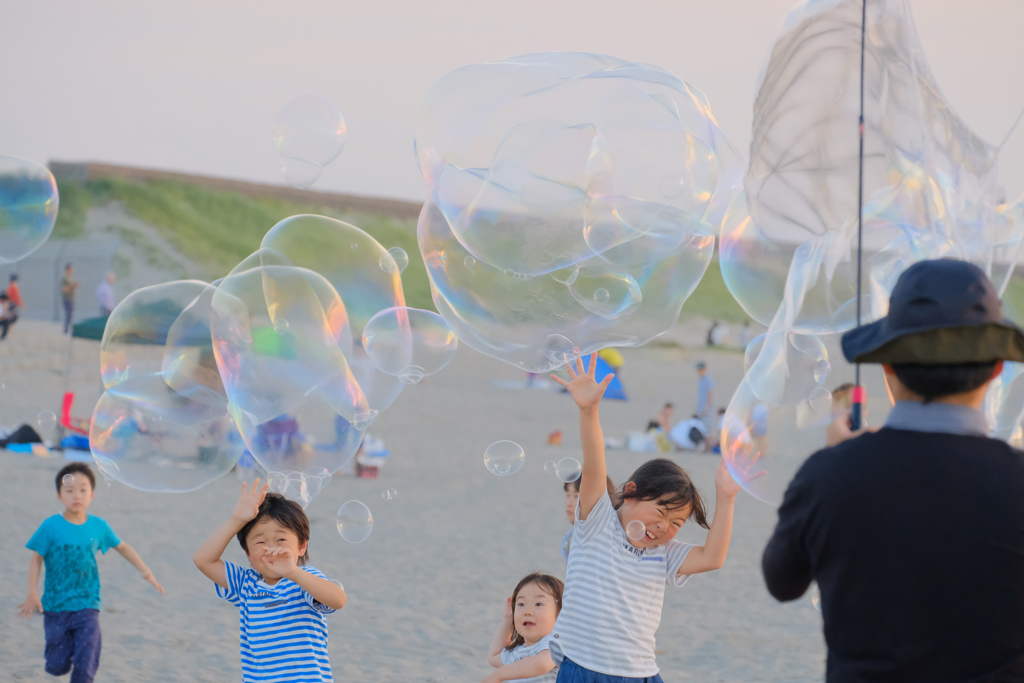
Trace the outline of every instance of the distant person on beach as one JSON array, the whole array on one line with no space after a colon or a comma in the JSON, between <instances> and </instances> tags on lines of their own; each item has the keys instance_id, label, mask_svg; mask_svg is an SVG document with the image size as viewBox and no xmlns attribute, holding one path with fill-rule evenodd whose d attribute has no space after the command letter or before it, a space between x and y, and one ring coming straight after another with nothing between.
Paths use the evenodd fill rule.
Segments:
<instances>
[{"instance_id":1,"label":"distant person on beach","mask_svg":"<svg viewBox=\"0 0 1024 683\"><path fill-rule=\"evenodd\" d=\"M915 263L900 276L892 291L886 317L843 334L842 350L849 363L880 363L895 403L882 429L851 431L847 409L830 424L826 448L808 457L790 483L778 512L778 524L763 554L762 567L769 592L781 602L803 596L811 581L818 582L828 655L826 679L830 682L865 681L896 683L912 681L1002 683L1024 679L1024 453L988 436L988 424L981 409L990 381L1000 374L1004 361L1024 362L1024 332L1004 319L998 293L982 270L963 261L935 260Z\"/></svg>"},{"instance_id":2,"label":"distant person on beach","mask_svg":"<svg viewBox=\"0 0 1024 683\"><path fill-rule=\"evenodd\" d=\"M25 545L33 554L30 562L27 600L17 608L19 617L29 620L35 611L43 612L45 640L45 671L53 676L62 676L71 671L71 683L89 683L93 680L99 665L101 646L99 611L101 606L99 574L95 553L115 549L162 595L164 590L134 549L120 539L106 521L86 512L94 497L95 477L88 465L76 462L65 466L57 474L55 480L58 500L65 506L64 513L48 517ZM41 600L37 589L40 571L45 567L44 591Z\"/></svg>"},{"instance_id":3,"label":"distant person on beach","mask_svg":"<svg viewBox=\"0 0 1024 683\"><path fill-rule=\"evenodd\" d=\"M709 431L711 427L710 418L713 410L714 386L714 381L707 373L707 368L704 361L698 361L695 367L698 377L696 414L705 421L705 426Z\"/></svg>"},{"instance_id":4,"label":"distant person on beach","mask_svg":"<svg viewBox=\"0 0 1024 683\"><path fill-rule=\"evenodd\" d=\"M523 578L507 600L503 618L489 648L488 661L497 670L484 679L484 683L499 683L503 681L518 680L533 683L556 683L558 669L550 653L551 633L562 606L563 582L557 578L543 573L533 573Z\"/></svg>"},{"instance_id":5,"label":"distant person on beach","mask_svg":"<svg viewBox=\"0 0 1024 683\"><path fill-rule=\"evenodd\" d=\"M568 381L554 375L552 379L567 389L579 408L583 455L583 468L568 565L563 607L553 630L550 651L562 681L611 681L619 677L645 679L650 683L660 683L654 648L656 631L661 619L665 585L682 586L692 574L716 570L724 564L731 536L735 498L740 488L722 464L716 474L716 506L714 519L708 528L703 500L685 471L669 459L654 459L642 465L628 479L613 502L604 484L607 478L604 443L597 407L613 375L608 374L600 384L595 381L596 353L585 372L582 359L567 365ZM690 517L709 530L704 547L676 541L676 534Z\"/></svg>"},{"instance_id":6,"label":"distant person on beach","mask_svg":"<svg viewBox=\"0 0 1024 683\"><path fill-rule=\"evenodd\" d=\"M99 311L100 317L108 317L116 306L115 294L113 285L116 277L114 272L108 272L105 278L97 287L95 294L99 304Z\"/></svg>"},{"instance_id":7,"label":"distant person on beach","mask_svg":"<svg viewBox=\"0 0 1024 683\"><path fill-rule=\"evenodd\" d=\"M18 310L5 291L0 294L0 340L5 339L11 326L18 318L17 314Z\"/></svg>"},{"instance_id":8,"label":"distant person on beach","mask_svg":"<svg viewBox=\"0 0 1024 683\"><path fill-rule=\"evenodd\" d=\"M4 306L2 330L0 334L0 339L5 339L10 327L18 320L19 314L24 307L18 283L19 276L15 273L10 275L9 285L3 293L7 296L8 305Z\"/></svg>"},{"instance_id":9,"label":"distant person on beach","mask_svg":"<svg viewBox=\"0 0 1024 683\"><path fill-rule=\"evenodd\" d=\"M706 346L712 347L717 345L716 341L716 337L719 333L718 332L720 326L720 322L718 320L714 320L712 325L709 329L707 333L706 340Z\"/></svg>"},{"instance_id":10,"label":"distant person on beach","mask_svg":"<svg viewBox=\"0 0 1024 683\"><path fill-rule=\"evenodd\" d=\"M15 273L10 275L8 288L5 291L8 295L11 301L20 309L24 309L24 305L22 299L18 282L19 276Z\"/></svg>"},{"instance_id":11,"label":"distant person on beach","mask_svg":"<svg viewBox=\"0 0 1024 683\"><path fill-rule=\"evenodd\" d=\"M74 302L75 293L80 283L73 280L73 264L67 263L65 269L64 276L61 283L61 290L63 306L65 316L64 333L67 334L70 329L73 316Z\"/></svg>"},{"instance_id":12,"label":"distant person on beach","mask_svg":"<svg viewBox=\"0 0 1024 683\"><path fill-rule=\"evenodd\" d=\"M250 491L245 481L231 518L217 529L195 554L193 560L199 570L216 584L216 593L239 608L242 679L244 683L260 681L297 681L326 682L333 681L327 649L328 630L325 616L345 606L348 597L340 584L330 581L316 568L308 564L309 522L301 506L275 493L267 493L268 485L256 479ZM236 537L252 568L245 568L220 558L233 537Z\"/></svg>"},{"instance_id":13,"label":"distant person on beach","mask_svg":"<svg viewBox=\"0 0 1024 683\"><path fill-rule=\"evenodd\" d=\"M566 515L571 525L575 524L575 511L579 498L580 484L581 478L577 478L575 481L563 483L563 489L565 493L566 505ZM562 538L560 550L563 559L567 562L571 546L573 529L571 527ZM615 494L615 486L610 477L606 477L606 485L609 496L614 500Z\"/></svg>"}]
</instances>

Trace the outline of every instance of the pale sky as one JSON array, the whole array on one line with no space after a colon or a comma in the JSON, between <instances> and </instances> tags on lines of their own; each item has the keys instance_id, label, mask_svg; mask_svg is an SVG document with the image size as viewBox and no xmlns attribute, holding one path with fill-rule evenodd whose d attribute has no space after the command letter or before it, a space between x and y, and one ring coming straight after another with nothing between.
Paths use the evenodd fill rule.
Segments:
<instances>
[{"instance_id":1,"label":"pale sky","mask_svg":"<svg viewBox=\"0 0 1024 683\"><path fill-rule=\"evenodd\" d=\"M749 146L754 82L793 0L640 0L520 0L514 3L479 0L332 1L178 0L163 3L116 0L7 2L0 4L0 154L48 160L93 160L281 184L278 160L269 136L278 111L291 99L304 94L318 94L336 103L348 122L348 145L312 189L422 200L426 192L412 153L413 120L421 99L434 82L458 66L539 51L574 50L598 52L665 67L704 91L723 130L745 151ZM921 40L938 82L956 111L981 137L998 144L1024 105L1024 0L911 0ZM1024 123L1003 150L1000 181L1011 199L1024 191Z\"/></svg>"}]
</instances>

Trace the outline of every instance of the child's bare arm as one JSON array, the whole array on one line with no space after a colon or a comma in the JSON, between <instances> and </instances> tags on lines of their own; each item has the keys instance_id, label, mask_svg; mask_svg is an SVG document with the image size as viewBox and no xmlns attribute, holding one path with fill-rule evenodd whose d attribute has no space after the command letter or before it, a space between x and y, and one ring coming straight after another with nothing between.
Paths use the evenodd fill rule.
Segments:
<instances>
[{"instance_id":1,"label":"child's bare arm","mask_svg":"<svg viewBox=\"0 0 1024 683\"><path fill-rule=\"evenodd\" d=\"M724 564L731 539L735 500L740 487L729 472L723 459L716 473L716 502L714 516L704 546L692 547L680 566L677 575L688 575L720 569Z\"/></svg>"},{"instance_id":2,"label":"child's bare arm","mask_svg":"<svg viewBox=\"0 0 1024 683\"><path fill-rule=\"evenodd\" d=\"M193 560L199 570L218 585L226 589L228 588L224 564L220 558L233 537L250 521L256 517L267 492L268 484L259 487L259 479L256 479L250 492L247 488L247 484L243 482L241 493L231 518L217 529L194 554Z\"/></svg>"},{"instance_id":3,"label":"child's bare arm","mask_svg":"<svg viewBox=\"0 0 1024 683\"><path fill-rule=\"evenodd\" d=\"M544 650L537 654L517 661L511 664L502 666L486 678L484 683L499 683L497 682L531 678L543 675L555 667L555 663L551 657L549 650Z\"/></svg>"},{"instance_id":4,"label":"child's bare arm","mask_svg":"<svg viewBox=\"0 0 1024 683\"><path fill-rule=\"evenodd\" d=\"M36 611L43 613L41 601L38 592L38 582L43 564L43 558L38 552L32 551L32 557L30 561L28 591L27 600L17 608L19 618L30 620L32 615Z\"/></svg>"},{"instance_id":5,"label":"child's bare arm","mask_svg":"<svg viewBox=\"0 0 1024 683\"><path fill-rule=\"evenodd\" d=\"M155 578L152 573L135 550L125 542L123 542L114 549L119 552L126 560L142 574L143 579L152 584L161 595L165 592L163 588Z\"/></svg>"},{"instance_id":6,"label":"child's bare arm","mask_svg":"<svg viewBox=\"0 0 1024 683\"><path fill-rule=\"evenodd\" d=\"M568 382L552 374L552 379L567 388L580 410L580 425L583 455L582 473L580 482L579 519L585 520L606 490L607 471L605 457L604 439L599 420L598 407L605 390L615 376L610 372L599 385L595 380L597 353L591 355L589 367L585 372L582 359L577 359L575 370L570 362L566 366L570 379Z\"/></svg>"},{"instance_id":7,"label":"child's bare arm","mask_svg":"<svg viewBox=\"0 0 1024 683\"><path fill-rule=\"evenodd\" d=\"M335 610L341 609L347 604L347 595L341 586L327 579L319 577L306 571L300 567L297 567L286 577L296 583L319 603Z\"/></svg>"},{"instance_id":8,"label":"child's bare arm","mask_svg":"<svg viewBox=\"0 0 1024 683\"><path fill-rule=\"evenodd\" d=\"M513 617L512 598L508 597L504 614L490 646L488 653L488 661L493 667L498 668L502 667L501 654L502 650L509 645L513 627Z\"/></svg>"}]
</instances>

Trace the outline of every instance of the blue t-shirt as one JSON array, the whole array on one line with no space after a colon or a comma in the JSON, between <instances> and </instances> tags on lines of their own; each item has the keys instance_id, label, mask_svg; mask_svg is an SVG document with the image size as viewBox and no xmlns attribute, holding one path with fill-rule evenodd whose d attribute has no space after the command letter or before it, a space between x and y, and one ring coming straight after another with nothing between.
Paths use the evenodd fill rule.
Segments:
<instances>
[{"instance_id":1,"label":"blue t-shirt","mask_svg":"<svg viewBox=\"0 0 1024 683\"><path fill-rule=\"evenodd\" d=\"M325 683L333 681L327 649L328 630L324 615L336 611L320 603L293 581L283 578L273 585L266 584L259 572L224 561L228 589L215 585L218 596L226 599L239 608L242 676L244 683L263 681L306 683ZM303 566L304 570L321 578L327 578L313 566Z\"/></svg>"},{"instance_id":2,"label":"blue t-shirt","mask_svg":"<svg viewBox=\"0 0 1024 683\"><path fill-rule=\"evenodd\" d=\"M698 387L698 391L697 414L704 414L706 410L710 408L707 404L709 395L714 386L714 382L710 376L706 375L699 378Z\"/></svg>"},{"instance_id":3,"label":"blue t-shirt","mask_svg":"<svg viewBox=\"0 0 1024 683\"><path fill-rule=\"evenodd\" d=\"M95 555L97 551L104 553L109 549L121 545L121 540L106 521L97 516L89 515L85 523L77 526L58 514L44 520L25 546L43 556L45 568L45 580L42 604L45 612L77 611L87 609L101 609L99 573Z\"/></svg>"}]
</instances>

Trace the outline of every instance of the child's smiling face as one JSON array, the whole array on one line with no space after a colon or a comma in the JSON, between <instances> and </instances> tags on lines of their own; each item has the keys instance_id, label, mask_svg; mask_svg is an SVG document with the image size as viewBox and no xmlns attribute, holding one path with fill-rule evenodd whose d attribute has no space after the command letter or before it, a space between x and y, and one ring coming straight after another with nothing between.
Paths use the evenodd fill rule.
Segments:
<instances>
[{"instance_id":1,"label":"child's smiling face","mask_svg":"<svg viewBox=\"0 0 1024 683\"><path fill-rule=\"evenodd\" d=\"M275 582L284 577L288 570L296 566L299 558L305 555L308 543L299 541L298 536L291 530L272 518L268 517L256 523L249 531L246 538L247 549L246 553L252 567L256 571L268 582ZM267 554L271 548L280 548L290 553L290 560L282 563L281 558L275 558L272 567Z\"/></svg>"},{"instance_id":2,"label":"child's smiling face","mask_svg":"<svg viewBox=\"0 0 1024 683\"><path fill-rule=\"evenodd\" d=\"M621 525L625 529L631 521L638 520L643 523L646 530L644 536L639 539L627 539L634 547L641 548L655 547L667 543L673 539L689 517L691 510L690 505L680 508L670 508L658 500L640 500L627 498L619 509L618 514Z\"/></svg>"},{"instance_id":3,"label":"child's smiling face","mask_svg":"<svg viewBox=\"0 0 1024 683\"><path fill-rule=\"evenodd\" d=\"M555 598L536 583L531 582L523 586L515 597L513 608L513 620L516 632L522 636L527 646L532 645L551 633L558 615L557 607Z\"/></svg>"}]
</instances>

